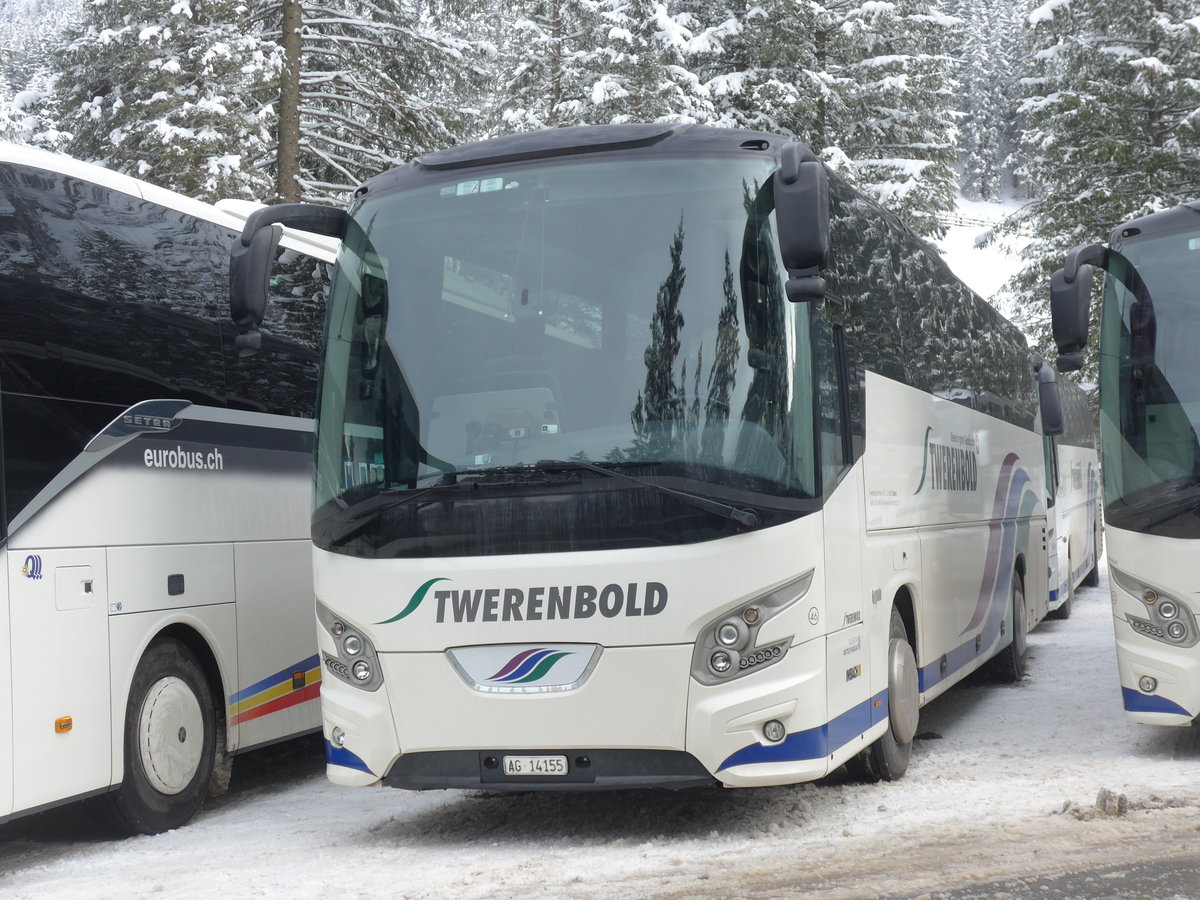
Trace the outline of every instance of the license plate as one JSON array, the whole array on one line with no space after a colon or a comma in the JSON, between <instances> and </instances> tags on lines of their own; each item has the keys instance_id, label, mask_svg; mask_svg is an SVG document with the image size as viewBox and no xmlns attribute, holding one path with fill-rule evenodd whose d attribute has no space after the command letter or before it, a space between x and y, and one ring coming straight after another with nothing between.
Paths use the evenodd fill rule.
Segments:
<instances>
[{"instance_id":1,"label":"license plate","mask_svg":"<svg viewBox=\"0 0 1200 900\"><path fill-rule=\"evenodd\" d=\"M504 756L503 761L503 770L505 775L514 776L564 776L568 774L567 760L566 756Z\"/></svg>"}]
</instances>

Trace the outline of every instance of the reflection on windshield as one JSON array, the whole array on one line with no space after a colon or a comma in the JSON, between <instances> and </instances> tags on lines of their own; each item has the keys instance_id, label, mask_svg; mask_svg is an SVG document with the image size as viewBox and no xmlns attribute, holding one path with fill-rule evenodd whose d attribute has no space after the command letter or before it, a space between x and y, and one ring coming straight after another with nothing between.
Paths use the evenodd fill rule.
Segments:
<instances>
[{"instance_id":1,"label":"reflection on windshield","mask_svg":"<svg viewBox=\"0 0 1200 900\"><path fill-rule=\"evenodd\" d=\"M704 514L671 498L577 475L548 488L540 477L514 490L512 470L550 459L617 466L626 474L672 481L670 486L737 505L789 504L815 495L809 309L786 302L772 221L771 160L755 158L558 164L474 173L467 180L417 185L398 196L371 196L359 209L343 247L333 298L319 425L317 503L348 507L382 490L401 491L456 484L464 473L505 470L506 497L490 497L492 510L520 516L550 494L566 532L597 512L571 496L614 505L609 522L630 523L633 509L620 507L618 495L637 505L659 540L703 540L729 532L729 519L703 524ZM397 529L423 534L453 506L464 509L500 484L482 479L475 494L419 498L396 509Z\"/></svg>"},{"instance_id":2,"label":"reflection on windshield","mask_svg":"<svg viewBox=\"0 0 1200 900\"><path fill-rule=\"evenodd\" d=\"M1161 236L1117 248L1106 283L1101 365L1106 502L1109 519L1115 526L1177 537L1200 537L1200 449L1195 428L1200 421L1200 371L1195 358L1196 335L1200 333L1200 299L1195 292L1200 280L1200 230Z\"/></svg>"}]
</instances>

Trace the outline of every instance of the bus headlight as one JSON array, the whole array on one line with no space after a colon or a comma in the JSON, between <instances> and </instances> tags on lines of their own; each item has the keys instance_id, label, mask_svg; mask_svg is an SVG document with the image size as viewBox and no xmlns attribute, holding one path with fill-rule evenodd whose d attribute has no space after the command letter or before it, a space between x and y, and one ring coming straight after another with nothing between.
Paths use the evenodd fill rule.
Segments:
<instances>
[{"instance_id":1,"label":"bus headlight","mask_svg":"<svg viewBox=\"0 0 1200 900\"><path fill-rule=\"evenodd\" d=\"M325 671L339 680L365 690L374 691L383 683L374 646L361 630L341 616L336 615L319 601L315 604L319 626L333 638L332 643L335 649L333 654L326 650L321 653Z\"/></svg>"},{"instance_id":2,"label":"bus headlight","mask_svg":"<svg viewBox=\"0 0 1200 900\"><path fill-rule=\"evenodd\" d=\"M712 654L709 660L709 665L712 671L719 675L723 675L729 672L732 668L733 664L733 660L730 654L723 650L718 650Z\"/></svg>"},{"instance_id":3,"label":"bus headlight","mask_svg":"<svg viewBox=\"0 0 1200 900\"><path fill-rule=\"evenodd\" d=\"M731 610L727 610L701 630L696 642L691 675L702 684L713 685L722 683L776 663L786 655L792 639L788 637L760 646L757 638L763 625L804 597L810 588L816 570L810 570L803 575L749 598Z\"/></svg>"},{"instance_id":4,"label":"bus headlight","mask_svg":"<svg viewBox=\"0 0 1200 900\"><path fill-rule=\"evenodd\" d=\"M1126 612L1125 621L1139 634L1158 641L1181 647L1190 647L1200 642L1200 634L1193 611L1185 602L1168 595L1159 588L1145 584L1114 567L1110 566L1110 574L1113 581L1120 589L1141 600L1150 618L1145 618Z\"/></svg>"}]
</instances>

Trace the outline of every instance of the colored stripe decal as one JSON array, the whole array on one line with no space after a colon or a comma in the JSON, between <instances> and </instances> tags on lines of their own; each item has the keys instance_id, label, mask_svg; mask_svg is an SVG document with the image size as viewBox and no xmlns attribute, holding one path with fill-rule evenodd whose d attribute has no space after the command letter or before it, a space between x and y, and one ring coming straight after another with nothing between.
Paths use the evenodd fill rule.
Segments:
<instances>
[{"instance_id":1,"label":"colored stripe decal","mask_svg":"<svg viewBox=\"0 0 1200 900\"><path fill-rule=\"evenodd\" d=\"M320 693L321 684L319 680L301 689L291 691L284 695L240 713L231 717L230 724L235 725L244 723L318 698Z\"/></svg>"},{"instance_id":2,"label":"colored stripe decal","mask_svg":"<svg viewBox=\"0 0 1200 900\"><path fill-rule=\"evenodd\" d=\"M325 743L326 758L329 765L334 765L374 774L360 757L347 749L334 747L326 738Z\"/></svg>"},{"instance_id":3,"label":"colored stripe decal","mask_svg":"<svg viewBox=\"0 0 1200 900\"><path fill-rule=\"evenodd\" d=\"M522 663L531 656L539 651L536 649L530 649L521 653L516 656L499 671L488 680L493 681L504 677L508 675Z\"/></svg>"},{"instance_id":4,"label":"colored stripe decal","mask_svg":"<svg viewBox=\"0 0 1200 900\"><path fill-rule=\"evenodd\" d=\"M1175 714L1192 718L1192 714L1185 709L1171 701L1156 695L1146 695L1134 690L1122 687L1124 707L1127 711L1136 712Z\"/></svg>"},{"instance_id":5,"label":"colored stripe decal","mask_svg":"<svg viewBox=\"0 0 1200 900\"><path fill-rule=\"evenodd\" d=\"M274 700L279 697L288 695L299 689L308 687L321 681L321 672L319 668L315 668L303 673L303 683L299 688L294 685L291 675L284 681L245 700L231 706L231 712L236 715L243 713Z\"/></svg>"},{"instance_id":6,"label":"colored stripe decal","mask_svg":"<svg viewBox=\"0 0 1200 900\"><path fill-rule=\"evenodd\" d=\"M824 725L791 734L780 743L768 745L756 743L743 748L730 755L718 768L718 772L736 766L763 763L803 761L825 758L887 716L887 693L885 689L874 697L851 708Z\"/></svg>"},{"instance_id":7,"label":"colored stripe decal","mask_svg":"<svg viewBox=\"0 0 1200 900\"><path fill-rule=\"evenodd\" d=\"M290 683L293 673L299 671L309 672L314 669L319 670L319 658L316 653L307 658L259 681L245 688L230 696L229 704L234 705L264 690L286 681Z\"/></svg>"}]
</instances>

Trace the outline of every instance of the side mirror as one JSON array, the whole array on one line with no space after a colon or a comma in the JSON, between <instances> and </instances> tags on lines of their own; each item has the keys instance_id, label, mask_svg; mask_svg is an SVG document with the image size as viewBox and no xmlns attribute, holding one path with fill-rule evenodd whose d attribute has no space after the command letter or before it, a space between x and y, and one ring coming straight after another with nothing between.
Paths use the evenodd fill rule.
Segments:
<instances>
[{"instance_id":1,"label":"side mirror","mask_svg":"<svg viewBox=\"0 0 1200 900\"><path fill-rule=\"evenodd\" d=\"M1082 265L1077 267L1072 280L1068 281L1065 269L1060 269L1051 277L1050 298L1053 336L1058 350L1057 367L1060 372L1078 371L1083 366L1083 351L1088 339L1093 269L1091 265Z\"/></svg>"},{"instance_id":2,"label":"side mirror","mask_svg":"<svg viewBox=\"0 0 1200 900\"><path fill-rule=\"evenodd\" d=\"M258 331L266 311L271 266L285 226L318 234L344 238L349 217L344 210L310 204L279 204L258 209L248 217L241 235L231 248L229 276L230 314L233 321L244 329L234 341L240 356L253 355L261 345L261 337Z\"/></svg>"},{"instance_id":3,"label":"side mirror","mask_svg":"<svg viewBox=\"0 0 1200 900\"><path fill-rule=\"evenodd\" d=\"M1047 435L1056 436L1063 434L1065 429L1061 398L1055 373L1049 366L1043 365L1038 369L1039 391L1039 401L1043 434Z\"/></svg>"},{"instance_id":4,"label":"side mirror","mask_svg":"<svg viewBox=\"0 0 1200 900\"><path fill-rule=\"evenodd\" d=\"M796 141L783 146L779 168L774 175L773 184L779 246L784 264L789 276L786 288L788 299L794 302L819 301L825 297L826 283L819 273L827 266L829 255L829 185L826 170L809 147Z\"/></svg>"}]
</instances>

